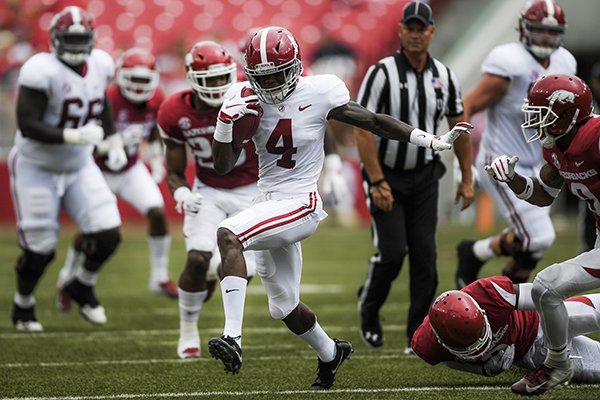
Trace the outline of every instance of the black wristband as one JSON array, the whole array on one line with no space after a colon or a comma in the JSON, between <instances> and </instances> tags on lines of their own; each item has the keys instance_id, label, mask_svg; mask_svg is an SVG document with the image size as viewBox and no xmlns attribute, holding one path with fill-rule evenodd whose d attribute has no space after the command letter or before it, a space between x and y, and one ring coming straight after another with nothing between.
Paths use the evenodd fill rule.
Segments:
<instances>
[{"instance_id":1,"label":"black wristband","mask_svg":"<svg viewBox=\"0 0 600 400\"><path fill-rule=\"evenodd\" d=\"M377 180L373 182L371 182L371 186L379 186L385 182L387 180L384 178Z\"/></svg>"}]
</instances>

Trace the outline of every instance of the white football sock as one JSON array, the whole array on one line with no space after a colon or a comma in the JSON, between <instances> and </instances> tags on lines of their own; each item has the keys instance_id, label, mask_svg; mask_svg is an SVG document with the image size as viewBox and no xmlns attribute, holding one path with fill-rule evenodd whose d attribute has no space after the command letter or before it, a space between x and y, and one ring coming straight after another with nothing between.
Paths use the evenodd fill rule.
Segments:
<instances>
[{"instance_id":1,"label":"white football sock","mask_svg":"<svg viewBox=\"0 0 600 400\"><path fill-rule=\"evenodd\" d=\"M85 260L85 254L82 252L76 251L74 247L71 244L68 249L66 258L63 266L59 272L57 283L57 287L61 288L73 278L77 269L83 267Z\"/></svg>"},{"instance_id":2,"label":"white football sock","mask_svg":"<svg viewBox=\"0 0 600 400\"><path fill-rule=\"evenodd\" d=\"M187 292L178 287L178 299L180 315L180 321L193 322L194 326L198 320L200 312L202 308L203 303L207 295L207 291L206 290L198 292Z\"/></svg>"},{"instance_id":3,"label":"white football sock","mask_svg":"<svg viewBox=\"0 0 600 400\"><path fill-rule=\"evenodd\" d=\"M226 276L221 282L221 288L223 303L225 318L225 323L223 335L228 336L235 339L241 349L241 338L244 309L246 293L247 279L234 276Z\"/></svg>"},{"instance_id":4,"label":"white football sock","mask_svg":"<svg viewBox=\"0 0 600 400\"><path fill-rule=\"evenodd\" d=\"M157 286L161 283L169 281L168 272L169 254L171 242L171 236L169 235L162 236L148 237L150 264L150 286Z\"/></svg>"},{"instance_id":5,"label":"white football sock","mask_svg":"<svg viewBox=\"0 0 600 400\"><path fill-rule=\"evenodd\" d=\"M484 262L496 257L496 256L492 249L491 245L493 237L488 238L479 240L475 242L473 246L473 250L475 257Z\"/></svg>"},{"instance_id":6,"label":"white football sock","mask_svg":"<svg viewBox=\"0 0 600 400\"><path fill-rule=\"evenodd\" d=\"M314 326L306 332L298 336L309 344L317 353L319 359L325 362L329 362L334 359L336 352L335 342L328 336L316 320Z\"/></svg>"}]
</instances>

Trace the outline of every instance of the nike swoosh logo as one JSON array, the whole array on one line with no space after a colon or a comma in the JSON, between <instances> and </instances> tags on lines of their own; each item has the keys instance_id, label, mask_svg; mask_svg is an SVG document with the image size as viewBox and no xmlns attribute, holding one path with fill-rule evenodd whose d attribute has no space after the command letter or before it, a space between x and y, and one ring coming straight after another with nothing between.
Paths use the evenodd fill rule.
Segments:
<instances>
[{"instance_id":1,"label":"nike swoosh logo","mask_svg":"<svg viewBox=\"0 0 600 400\"><path fill-rule=\"evenodd\" d=\"M298 109L301 112L308 108L312 106L312 104L308 104L310 105L303 106L299 106Z\"/></svg>"},{"instance_id":2,"label":"nike swoosh logo","mask_svg":"<svg viewBox=\"0 0 600 400\"><path fill-rule=\"evenodd\" d=\"M231 293L229 292L239 291L239 289L226 289L225 293Z\"/></svg>"},{"instance_id":3,"label":"nike swoosh logo","mask_svg":"<svg viewBox=\"0 0 600 400\"><path fill-rule=\"evenodd\" d=\"M581 161L579 162L575 162L576 167L577 167L581 166L584 162L585 161Z\"/></svg>"},{"instance_id":4,"label":"nike swoosh logo","mask_svg":"<svg viewBox=\"0 0 600 400\"><path fill-rule=\"evenodd\" d=\"M530 385L525 385L525 389L527 393L532 393L536 391L546 384L546 382L543 382L542 384L532 387L528 386Z\"/></svg>"},{"instance_id":5,"label":"nike swoosh logo","mask_svg":"<svg viewBox=\"0 0 600 400\"><path fill-rule=\"evenodd\" d=\"M233 104L225 105L224 109L225 108L226 109L234 107L244 105L241 103L239 104Z\"/></svg>"}]
</instances>

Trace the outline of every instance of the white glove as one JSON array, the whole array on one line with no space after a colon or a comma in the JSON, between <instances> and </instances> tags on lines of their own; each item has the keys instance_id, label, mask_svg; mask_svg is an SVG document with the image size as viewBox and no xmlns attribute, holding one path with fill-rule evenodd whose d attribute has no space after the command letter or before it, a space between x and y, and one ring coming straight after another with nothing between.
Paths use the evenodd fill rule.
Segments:
<instances>
[{"instance_id":1,"label":"white glove","mask_svg":"<svg viewBox=\"0 0 600 400\"><path fill-rule=\"evenodd\" d=\"M124 129L120 133L126 146L137 145L144 139L144 128L142 124L130 124Z\"/></svg>"},{"instance_id":2,"label":"white glove","mask_svg":"<svg viewBox=\"0 0 600 400\"><path fill-rule=\"evenodd\" d=\"M127 155L124 149L122 137L118 133L114 133L96 146L96 152L101 155L106 154L107 156L105 163L108 168L113 171L119 171L127 164L128 160Z\"/></svg>"},{"instance_id":3,"label":"white glove","mask_svg":"<svg viewBox=\"0 0 600 400\"><path fill-rule=\"evenodd\" d=\"M174 191L173 196L176 202L176 208L177 212L181 214L183 211L187 215L192 216L196 215L200 209L202 202L202 195L197 192L193 192L188 188L184 186L181 186Z\"/></svg>"},{"instance_id":4,"label":"white glove","mask_svg":"<svg viewBox=\"0 0 600 400\"><path fill-rule=\"evenodd\" d=\"M65 128L63 131L63 139L65 143L70 144L79 144L86 145L91 144L95 145L99 143L103 140L104 136L104 131L101 126L94 122L89 122L89 123L79 128Z\"/></svg>"},{"instance_id":5,"label":"white glove","mask_svg":"<svg viewBox=\"0 0 600 400\"><path fill-rule=\"evenodd\" d=\"M251 95L246 97L235 96L225 100L220 109L219 115L219 119L225 123L230 124L247 114L258 115L258 111L254 108L258 106L258 97L255 95Z\"/></svg>"},{"instance_id":6,"label":"white glove","mask_svg":"<svg viewBox=\"0 0 600 400\"><path fill-rule=\"evenodd\" d=\"M163 181L166 175L166 171L162 157L155 157L148 160L151 168L151 174L153 179L157 184Z\"/></svg>"},{"instance_id":7,"label":"white glove","mask_svg":"<svg viewBox=\"0 0 600 400\"><path fill-rule=\"evenodd\" d=\"M340 202L348 195L349 191L348 186L343 173L343 164L339 154L329 154L325 156L324 164L325 166L322 181L322 187L323 195L333 199L334 205Z\"/></svg>"},{"instance_id":8,"label":"white glove","mask_svg":"<svg viewBox=\"0 0 600 400\"><path fill-rule=\"evenodd\" d=\"M486 376L494 376L499 374L504 371L509 370L513 363L515 348L514 344L509 345L507 344L502 344L497 346L491 351L484 354L482 358L483 366L483 371Z\"/></svg>"},{"instance_id":9,"label":"white glove","mask_svg":"<svg viewBox=\"0 0 600 400\"><path fill-rule=\"evenodd\" d=\"M431 146L434 150L439 151L447 150L451 149L454 141L462 134L470 134L469 129L473 129L473 127L470 123L466 122L459 122L448 132L441 136L434 136L434 137L431 143Z\"/></svg>"},{"instance_id":10,"label":"white glove","mask_svg":"<svg viewBox=\"0 0 600 400\"><path fill-rule=\"evenodd\" d=\"M513 180L515 175L515 167L519 159L517 156L513 156L509 159L507 155L502 155L497 157L492 161L491 165L486 165L484 168L490 177L495 179L501 182L508 182Z\"/></svg>"}]
</instances>

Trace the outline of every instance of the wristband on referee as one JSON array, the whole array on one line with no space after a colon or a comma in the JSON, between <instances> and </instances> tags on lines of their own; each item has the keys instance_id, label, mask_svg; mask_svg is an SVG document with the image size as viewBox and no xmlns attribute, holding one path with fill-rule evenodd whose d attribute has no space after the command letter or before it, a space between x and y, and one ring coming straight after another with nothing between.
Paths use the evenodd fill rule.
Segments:
<instances>
[{"instance_id":1,"label":"wristband on referee","mask_svg":"<svg viewBox=\"0 0 600 400\"><path fill-rule=\"evenodd\" d=\"M387 179L384 178L371 182L370 186L371 185L373 187L379 186L383 184L386 180Z\"/></svg>"},{"instance_id":2,"label":"wristband on referee","mask_svg":"<svg viewBox=\"0 0 600 400\"><path fill-rule=\"evenodd\" d=\"M525 188L521 193L517 194L516 193L516 197L523 200L527 200L531 198L533 194L534 190L534 185L533 181L530 177L526 176L524 178L526 182L526 184Z\"/></svg>"},{"instance_id":3,"label":"wristband on referee","mask_svg":"<svg viewBox=\"0 0 600 400\"><path fill-rule=\"evenodd\" d=\"M233 128L233 124L224 122L219 119L217 119L216 127L213 135L213 139L219 142L224 143L232 143L233 139L233 133L232 135Z\"/></svg>"}]
</instances>

